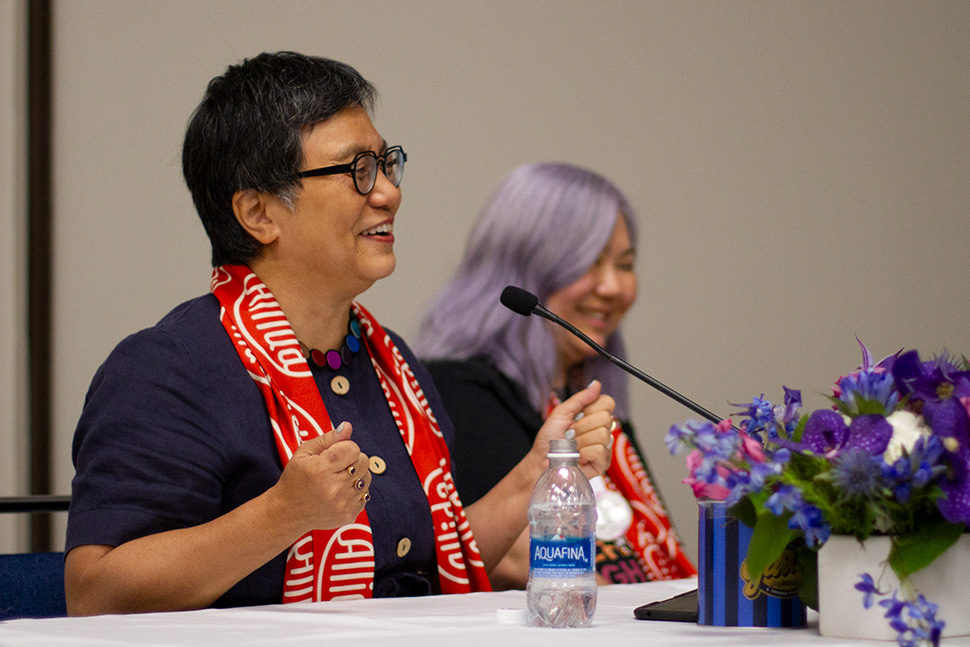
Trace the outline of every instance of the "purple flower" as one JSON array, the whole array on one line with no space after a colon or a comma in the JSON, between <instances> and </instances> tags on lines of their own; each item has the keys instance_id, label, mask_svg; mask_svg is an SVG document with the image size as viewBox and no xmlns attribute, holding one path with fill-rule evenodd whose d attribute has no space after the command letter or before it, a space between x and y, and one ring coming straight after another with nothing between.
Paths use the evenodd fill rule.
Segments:
<instances>
[{"instance_id":1,"label":"purple flower","mask_svg":"<svg viewBox=\"0 0 970 647\"><path fill-rule=\"evenodd\" d=\"M785 407L782 419L786 426L793 426L798 417L798 413L802 403L801 396L801 391L797 389L793 389L783 386L785 397L784 396ZM789 433L792 430L788 429Z\"/></svg>"},{"instance_id":2,"label":"purple flower","mask_svg":"<svg viewBox=\"0 0 970 647\"><path fill-rule=\"evenodd\" d=\"M903 350L901 350L884 358L874 365L871 353L862 341L856 335L856 340L859 344L863 353L863 362L859 369L863 371L880 370L890 373L895 360Z\"/></svg>"},{"instance_id":3,"label":"purple flower","mask_svg":"<svg viewBox=\"0 0 970 647\"><path fill-rule=\"evenodd\" d=\"M935 435L941 439L945 453L945 459L950 469L941 486L945 496L939 502L940 513L950 522L970 524L970 405L970 371L960 370L946 353L931 361L921 362L916 350L901 354L893 365L892 372L897 388L901 394L910 396L910 406L923 415Z\"/></svg>"},{"instance_id":4,"label":"purple flower","mask_svg":"<svg viewBox=\"0 0 970 647\"><path fill-rule=\"evenodd\" d=\"M810 416L806 424L802 437L802 448L820 455L826 455L839 449L844 445L848 436L848 428L840 414L830 410L816 410Z\"/></svg>"},{"instance_id":5,"label":"purple flower","mask_svg":"<svg viewBox=\"0 0 970 647\"><path fill-rule=\"evenodd\" d=\"M894 364L892 374L898 391L903 395L910 395L913 404L928 422L937 435L955 438L960 445L967 445L970 441L970 415L959 399L970 396L970 371L961 371L945 354L931 361L921 362L916 350L901 354Z\"/></svg>"},{"instance_id":6,"label":"purple flower","mask_svg":"<svg viewBox=\"0 0 970 647\"><path fill-rule=\"evenodd\" d=\"M962 523L970 525L970 481L964 476L962 482L945 482L941 486L945 496L938 501L938 506L943 518L953 523Z\"/></svg>"},{"instance_id":7,"label":"purple flower","mask_svg":"<svg viewBox=\"0 0 970 647\"><path fill-rule=\"evenodd\" d=\"M849 426L849 434L843 449L857 448L868 452L873 455L881 455L886 449L893 434L893 428L883 415L869 414L853 418Z\"/></svg>"},{"instance_id":8,"label":"purple flower","mask_svg":"<svg viewBox=\"0 0 970 647\"><path fill-rule=\"evenodd\" d=\"M847 427L843 416L836 411L821 409L813 412L806 423L800 444L779 439L779 445L792 449L806 451L831 458L848 449L857 448L874 455L882 454L888 445L893 433L892 427L883 416L876 414L861 415L851 420Z\"/></svg>"}]
</instances>

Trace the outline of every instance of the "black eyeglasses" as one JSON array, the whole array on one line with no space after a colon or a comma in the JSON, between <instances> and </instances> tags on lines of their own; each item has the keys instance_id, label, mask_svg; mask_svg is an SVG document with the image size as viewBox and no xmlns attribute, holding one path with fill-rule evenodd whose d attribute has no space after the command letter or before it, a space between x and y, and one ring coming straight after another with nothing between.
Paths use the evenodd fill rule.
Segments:
<instances>
[{"instance_id":1,"label":"black eyeglasses","mask_svg":"<svg viewBox=\"0 0 970 647\"><path fill-rule=\"evenodd\" d=\"M376 184L378 166L379 166L389 181L396 187L400 185L407 156L401 146L394 146L386 149L384 153L379 155L373 151L364 151L357 153L351 163L330 166L300 172L296 175L300 178L322 176L345 173L350 173L357 191L363 195L368 195Z\"/></svg>"}]
</instances>

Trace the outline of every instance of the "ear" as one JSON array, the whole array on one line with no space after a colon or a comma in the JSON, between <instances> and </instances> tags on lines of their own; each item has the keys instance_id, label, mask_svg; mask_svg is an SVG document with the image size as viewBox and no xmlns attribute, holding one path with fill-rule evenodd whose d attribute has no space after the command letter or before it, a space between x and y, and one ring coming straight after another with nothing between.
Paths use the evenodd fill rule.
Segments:
<instances>
[{"instance_id":1,"label":"ear","mask_svg":"<svg viewBox=\"0 0 970 647\"><path fill-rule=\"evenodd\" d=\"M258 241L266 246L276 240L279 235L279 227L274 216L278 210L273 208L278 198L269 194L251 189L236 191L232 198L232 205L235 216L241 227Z\"/></svg>"}]
</instances>

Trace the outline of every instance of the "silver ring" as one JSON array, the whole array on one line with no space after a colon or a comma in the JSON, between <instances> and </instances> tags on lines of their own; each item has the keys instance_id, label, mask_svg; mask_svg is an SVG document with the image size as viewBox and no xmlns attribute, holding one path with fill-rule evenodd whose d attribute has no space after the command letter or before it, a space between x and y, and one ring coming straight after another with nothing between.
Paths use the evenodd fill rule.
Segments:
<instances>
[{"instance_id":1,"label":"silver ring","mask_svg":"<svg viewBox=\"0 0 970 647\"><path fill-rule=\"evenodd\" d=\"M364 483L363 479L357 479L354 483L354 488L358 491L360 491L364 489Z\"/></svg>"}]
</instances>

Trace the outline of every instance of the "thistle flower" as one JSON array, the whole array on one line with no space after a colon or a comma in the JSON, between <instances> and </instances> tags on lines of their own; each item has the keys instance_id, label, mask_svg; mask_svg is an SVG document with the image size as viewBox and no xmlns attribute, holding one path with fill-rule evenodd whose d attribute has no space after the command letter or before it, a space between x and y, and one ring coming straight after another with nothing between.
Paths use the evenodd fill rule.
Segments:
<instances>
[{"instance_id":1,"label":"thistle flower","mask_svg":"<svg viewBox=\"0 0 970 647\"><path fill-rule=\"evenodd\" d=\"M875 497L882 484L882 477L881 460L870 453L860 448L853 448L840 454L833 467L832 474L833 483L846 499L857 498L871 499Z\"/></svg>"}]
</instances>

